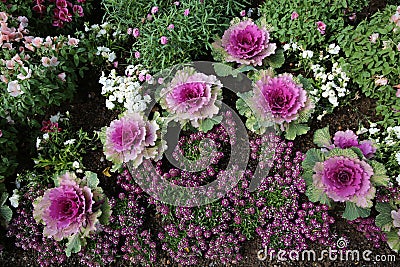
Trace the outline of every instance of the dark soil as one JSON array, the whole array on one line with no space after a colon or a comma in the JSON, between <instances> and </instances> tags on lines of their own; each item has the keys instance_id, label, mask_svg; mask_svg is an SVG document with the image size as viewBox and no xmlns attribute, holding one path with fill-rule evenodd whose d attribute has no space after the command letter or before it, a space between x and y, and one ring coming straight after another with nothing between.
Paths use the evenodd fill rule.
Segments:
<instances>
[{"instance_id":1,"label":"dark soil","mask_svg":"<svg viewBox=\"0 0 400 267\"><path fill-rule=\"evenodd\" d=\"M68 110L71 115L71 124L75 130L81 128L85 131L92 133L109 124L111 120L117 118L118 113L109 111L105 106L105 99L101 94L101 86L95 73L81 81L79 89L74 100L61 107L55 108L50 108L47 114L55 114L58 110L62 113ZM356 131L360 123L368 127L367 119L374 121L378 119L375 114L375 101L362 96L357 99L353 99L348 105L337 109L333 114L327 115L320 121L314 119L310 125L312 130L307 134L298 138L294 142L295 149L305 152L314 146L312 139L314 131L329 125L331 133L341 130L350 129ZM372 262L342 262L338 261L330 262L326 260L322 262L290 262L263 261L257 260L257 252L262 249L260 240L256 239L248 242L243 246L243 261L235 266L249 267L254 266L398 266L394 264L386 263L384 265ZM344 235L349 237L349 249L370 250L374 252L370 255L395 255L385 243L378 249L373 249L372 243L367 240L362 234L355 230L355 226L349 224L336 213L332 213L336 221L331 229L340 236ZM0 233L0 244L4 244L4 249L0 250L0 266L37 266L35 253L14 247L13 238L5 238L4 229ZM116 196L115 181L115 175L108 177L102 173L111 165L104 158L101 148L101 143L96 141L97 150L87 151L83 164L87 169L98 173L102 186L108 195ZM378 9L386 5L386 0L373 0L368 8L363 10L356 19L369 16ZM166 256L160 255L157 266L179 266ZM62 266L78 266L79 259L74 255ZM233 108L235 100L233 96L228 93L224 93L226 103ZM197 266L227 266L204 260ZM315 244L309 244L311 249L321 252L324 248ZM33 163L26 161L24 167L31 168ZM102 17L94 12L96 21ZM254 6L258 3L263 1L252 1ZM26 154L22 154L22 158L27 158Z\"/></svg>"}]
</instances>

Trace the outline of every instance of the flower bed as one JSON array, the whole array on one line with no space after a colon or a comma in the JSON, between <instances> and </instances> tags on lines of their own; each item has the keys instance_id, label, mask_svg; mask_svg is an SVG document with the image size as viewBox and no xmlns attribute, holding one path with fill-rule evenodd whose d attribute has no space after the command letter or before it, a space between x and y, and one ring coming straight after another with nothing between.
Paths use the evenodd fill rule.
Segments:
<instances>
[{"instance_id":1,"label":"flower bed","mask_svg":"<svg viewBox=\"0 0 400 267\"><path fill-rule=\"evenodd\" d=\"M1 226L0 261L6 265L75 266L227 266L256 266L264 264L329 264L336 266L383 261L395 264L400 248L400 129L399 70L397 63L400 58L400 8L390 3L368 14L379 2L314 0L303 3L271 1L246 2L233 0L142 1L47 1L21 2L7 0L0 3L1 40L0 113L0 218Z\"/></svg>"}]
</instances>

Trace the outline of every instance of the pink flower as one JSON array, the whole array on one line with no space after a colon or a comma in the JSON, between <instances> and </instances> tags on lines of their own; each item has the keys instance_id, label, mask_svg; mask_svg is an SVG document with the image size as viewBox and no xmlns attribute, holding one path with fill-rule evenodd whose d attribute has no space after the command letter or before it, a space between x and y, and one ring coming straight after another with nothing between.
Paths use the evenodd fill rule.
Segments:
<instances>
[{"instance_id":1,"label":"pink flower","mask_svg":"<svg viewBox=\"0 0 400 267\"><path fill-rule=\"evenodd\" d=\"M54 67L59 65L60 62L58 61L57 57L55 57L53 56L50 60L50 66L54 66Z\"/></svg>"},{"instance_id":2,"label":"pink flower","mask_svg":"<svg viewBox=\"0 0 400 267\"><path fill-rule=\"evenodd\" d=\"M174 24L170 24L167 28L170 30L173 30L174 28Z\"/></svg>"},{"instance_id":3,"label":"pink flower","mask_svg":"<svg viewBox=\"0 0 400 267\"><path fill-rule=\"evenodd\" d=\"M376 43L376 42L379 37L379 33L373 33L369 38L371 43Z\"/></svg>"},{"instance_id":4,"label":"pink flower","mask_svg":"<svg viewBox=\"0 0 400 267\"><path fill-rule=\"evenodd\" d=\"M152 21L153 20L153 16L151 14L147 14L146 18L148 21Z\"/></svg>"},{"instance_id":5,"label":"pink flower","mask_svg":"<svg viewBox=\"0 0 400 267\"><path fill-rule=\"evenodd\" d=\"M117 164L120 163L132 161L137 166L142 163L143 158L150 158L147 149L151 146L155 146L155 142L157 139L156 131L160 128L154 121L147 121L143 119L143 117L136 113L130 113L132 114L127 114L120 119L112 121L110 125L106 130L106 139L104 145L104 153L108 159Z\"/></svg>"},{"instance_id":6,"label":"pink flower","mask_svg":"<svg viewBox=\"0 0 400 267\"><path fill-rule=\"evenodd\" d=\"M22 80L29 79L31 77L32 71L32 70L27 67L24 67L22 68L23 72L19 73L17 76L18 79Z\"/></svg>"},{"instance_id":7,"label":"pink flower","mask_svg":"<svg viewBox=\"0 0 400 267\"><path fill-rule=\"evenodd\" d=\"M60 80L64 82L66 81L65 77L66 79L66 74L64 72L62 73L61 73L57 75Z\"/></svg>"},{"instance_id":8,"label":"pink flower","mask_svg":"<svg viewBox=\"0 0 400 267\"><path fill-rule=\"evenodd\" d=\"M149 74L146 74L145 79L147 82L151 80L152 78L153 77Z\"/></svg>"},{"instance_id":9,"label":"pink flower","mask_svg":"<svg viewBox=\"0 0 400 267\"><path fill-rule=\"evenodd\" d=\"M77 47L79 42L79 39L73 38L69 38L68 43L68 45L75 47Z\"/></svg>"},{"instance_id":10,"label":"pink flower","mask_svg":"<svg viewBox=\"0 0 400 267\"><path fill-rule=\"evenodd\" d=\"M15 64L14 60L6 60L5 64L7 68L7 69L11 70L14 69L15 65Z\"/></svg>"},{"instance_id":11,"label":"pink flower","mask_svg":"<svg viewBox=\"0 0 400 267\"><path fill-rule=\"evenodd\" d=\"M179 1L176 1L175 0L174 5L179 6L180 4L180 2Z\"/></svg>"},{"instance_id":12,"label":"pink flower","mask_svg":"<svg viewBox=\"0 0 400 267\"><path fill-rule=\"evenodd\" d=\"M1 128L0 131L0 137L4 136L3 135Z\"/></svg>"},{"instance_id":13,"label":"pink flower","mask_svg":"<svg viewBox=\"0 0 400 267\"><path fill-rule=\"evenodd\" d=\"M41 222L45 225L43 232L43 236L52 237L58 241L78 233L86 229L90 231L95 229L95 222L98 215L93 213L92 207L94 202L93 197L93 192L88 186L80 184L80 180L72 173L67 173L60 177L59 179L60 186L46 190L43 196L36 199L33 204L34 208L33 215L38 224Z\"/></svg>"},{"instance_id":14,"label":"pink flower","mask_svg":"<svg viewBox=\"0 0 400 267\"><path fill-rule=\"evenodd\" d=\"M133 30L132 28L128 28L127 30L127 34L130 35L132 34Z\"/></svg>"},{"instance_id":15,"label":"pink flower","mask_svg":"<svg viewBox=\"0 0 400 267\"><path fill-rule=\"evenodd\" d=\"M135 38L139 37L140 33L139 29L138 28L134 28L132 32L132 34Z\"/></svg>"},{"instance_id":16,"label":"pink flower","mask_svg":"<svg viewBox=\"0 0 400 267\"><path fill-rule=\"evenodd\" d=\"M372 167L367 162L354 158L350 158L342 156L334 156L322 162L317 162L313 169L315 173L313 176L313 183L316 188L324 190L328 197L339 202L351 201L360 207L366 208L372 205L371 200L375 194L375 190L370 181L371 176L374 174Z\"/></svg>"},{"instance_id":17,"label":"pink flower","mask_svg":"<svg viewBox=\"0 0 400 267\"><path fill-rule=\"evenodd\" d=\"M66 0L56 0L56 5L59 9L63 8L67 8L67 4Z\"/></svg>"},{"instance_id":18,"label":"pink flower","mask_svg":"<svg viewBox=\"0 0 400 267\"><path fill-rule=\"evenodd\" d=\"M160 43L163 45L166 45L168 42L168 38L166 36L162 36L160 39Z\"/></svg>"},{"instance_id":19,"label":"pink flower","mask_svg":"<svg viewBox=\"0 0 400 267\"><path fill-rule=\"evenodd\" d=\"M156 14L157 13L159 8L157 6L153 6L151 9L151 13L154 14Z\"/></svg>"},{"instance_id":20,"label":"pink flower","mask_svg":"<svg viewBox=\"0 0 400 267\"><path fill-rule=\"evenodd\" d=\"M136 51L134 54L135 58L137 59L141 58L139 57L141 56L139 51Z\"/></svg>"},{"instance_id":21,"label":"pink flower","mask_svg":"<svg viewBox=\"0 0 400 267\"><path fill-rule=\"evenodd\" d=\"M43 38L37 37L36 37L32 40L32 44L36 47L40 47L41 46L43 42Z\"/></svg>"},{"instance_id":22,"label":"pink flower","mask_svg":"<svg viewBox=\"0 0 400 267\"><path fill-rule=\"evenodd\" d=\"M269 43L269 33L265 28L261 28L252 21L250 20L245 20L233 25L225 31L221 41L214 42L214 46L223 48L227 53L226 62L236 62L242 64L260 66L262 65L262 60L266 57L274 53L276 49L276 43Z\"/></svg>"},{"instance_id":23,"label":"pink flower","mask_svg":"<svg viewBox=\"0 0 400 267\"><path fill-rule=\"evenodd\" d=\"M277 77L271 77L267 75L262 76L260 80L256 82L257 88L255 88L254 96L254 100L257 104L258 108L261 108L262 113L266 116L271 116L275 123L281 124L284 122L290 122L297 119L300 111L305 108L311 108L308 103L307 92L302 87L302 85L294 82L291 75L287 74L284 74Z\"/></svg>"},{"instance_id":24,"label":"pink flower","mask_svg":"<svg viewBox=\"0 0 400 267\"><path fill-rule=\"evenodd\" d=\"M24 16L18 16L18 18L17 18L20 23L20 27L24 28L28 26L28 18Z\"/></svg>"},{"instance_id":25,"label":"pink flower","mask_svg":"<svg viewBox=\"0 0 400 267\"><path fill-rule=\"evenodd\" d=\"M190 14L190 10L189 9L185 9L184 12L184 16L188 16Z\"/></svg>"},{"instance_id":26,"label":"pink flower","mask_svg":"<svg viewBox=\"0 0 400 267\"><path fill-rule=\"evenodd\" d=\"M45 67L49 67L51 62L50 59L51 58L46 57L42 57L41 61L43 66Z\"/></svg>"},{"instance_id":27,"label":"pink flower","mask_svg":"<svg viewBox=\"0 0 400 267\"><path fill-rule=\"evenodd\" d=\"M72 15L67 8L62 8L59 10L58 17L61 21L70 22L72 21Z\"/></svg>"},{"instance_id":28,"label":"pink flower","mask_svg":"<svg viewBox=\"0 0 400 267\"><path fill-rule=\"evenodd\" d=\"M194 127L199 127L199 120L210 118L218 113L219 109L216 105L216 101L223 85L214 75L206 75L202 73L197 73L194 68L188 67L181 70L177 71L174 77L168 85L161 90L161 95L166 97L162 100L161 105L170 113L176 116L176 120L183 121L189 120Z\"/></svg>"},{"instance_id":29,"label":"pink flower","mask_svg":"<svg viewBox=\"0 0 400 267\"><path fill-rule=\"evenodd\" d=\"M246 11L245 10L241 10L243 11L240 11L240 16L243 17L246 15Z\"/></svg>"},{"instance_id":30,"label":"pink flower","mask_svg":"<svg viewBox=\"0 0 400 267\"><path fill-rule=\"evenodd\" d=\"M375 79L375 85L378 86L383 86L388 84L388 79L382 76L377 76L377 79Z\"/></svg>"},{"instance_id":31,"label":"pink flower","mask_svg":"<svg viewBox=\"0 0 400 267\"><path fill-rule=\"evenodd\" d=\"M291 20L294 20L298 18L299 16L299 14L295 11L293 11L291 15Z\"/></svg>"},{"instance_id":32,"label":"pink flower","mask_svg":"<svg viewBox=\"0 0 400 267\"><path fill-rule=\"evenodd\" d=\"M73 8L73 12L76 14L78 14L78 16L83 17L84 15L83 9L82 6L78 5L74 5Z\"/></svg>"},{"instance_id":33,"label":"pink flower","mask_svg":"<svg viewBox=\"0 0 400 267\"><path fill-rule=\"evenodd\" d=\"M337 131L334 136L333 138L334 142L334 145L340 148L344 149L352 147L356 147L358 144L358 136L351 130L347 130L345 131Z\"/></svg>"},{"instance_id":34,"label":"pink flower","mask_svg":"<svg viewBox=\"0 0 400 267\"><path fill-rule=\"evenodd\" d=\"M16 97L24 93L21 89L20 85L19 85L18 81L12 81L8 83L8 85L7 90L11 96Z\"/></svg>"},{"instance_id":35,"label":"pink flower","mask_svg":"<svg viewBox=\"0 0 400 267\"><path fill-rule=\"evenodd\" d=\"M7 13L3 12L0 12L0 22L5 22L3 23L7 22L8 18L8 17Z\"/></svg>"},{"instance_id":36,"label":"pink flower","mask_svg":"<svg viewBox=\"0 0 400 267\"><path fill-rule=\"evenodd\" d=\"M319 22L316 22L317 28L319 32L323 35L325 34L326 26L327 25L323 22L321 21L317 21Z\"/></svg>"}]
</instances>

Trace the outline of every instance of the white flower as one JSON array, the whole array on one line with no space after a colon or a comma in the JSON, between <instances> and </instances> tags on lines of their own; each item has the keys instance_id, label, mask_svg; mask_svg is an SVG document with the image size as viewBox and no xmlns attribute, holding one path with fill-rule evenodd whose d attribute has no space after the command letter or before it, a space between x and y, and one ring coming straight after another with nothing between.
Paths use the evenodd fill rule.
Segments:
<instances>
[{"instance_id":1,"label":"white flower","mask_svg":"<svg viewBox=\"0 0 400 267\"><path fill-rule=\"evenodd\" d=\"M14 189L13 192L13 194L9 199L10 202L12 207L17 208L19 205L19 201L20 195L17 193L19 193L17 189Z\"/></svg>"},{"instance_id":2,"label":"white flower","mask_svg":"<svg viewBox=\"0 0 400 267\"><path fill-rule=\"evenodd\" d=\"M76 173L83 173L83 170L82 169L78 169L77 168Z\"/></svg>"},{"instance_id":3,"label":"white flower","mask_svg":"<svg viewBox=\"0 0 400 267\"><path fill-rule=\"evenodd\" d=\"M111 62L113 62L116 58L115 52L113 52L108 55L108 60Z\"/></svg>"},{"instance_id":4,"label":"white flower","mask_svg":"<svg viewBox=\"0 0 400 267\"><path fill-rule=\"evenodd\" d=\"M55 123L59 121L59 120L61 116L59 111L56 115L52 115L50 118L50 121L53 123Z\"/></svg>"},{"instance_id":5,"label":"white flower","mask_svg":"<svg viewBox=\"0 0 400 267\"><path fill-rule=\"evenodd\" d=\"M379 128L375 128L373 127L368 130L371 135L372 135L380 131L380 129Z\"/></svg>"},{"instance_id":6,"label":"white flower","mask_svg":"<svg viewBox=\"0 0 400 267\"><path fill-rule=\"evenodd\" d=\"M286 43L283 47L283 48L285 51L289 49L290 49L291 45L288 43Z\"/></svg>"},{"instance_id":7,"label":"white flower","mask_svg":"<svg viewBox=\"0 0 400 267\"><path fill-rule=\"evenodd\" d=\"M299 48L297 44L298 43L292 43L292 49L295 50Z\"/></svg>"},{"instance_id":8,"label":"white flower","mask_svg":"<svg viewBox=\"0 0 400 267\"><path fill-rule=\"evenodd\" d=\"M49 134L48 133L44 133L43 136L43 140L45 140L49 139Z\"/></svg>"},{"instance_id":9,"label":"white flower","mask_svg":"<svg viewBox=\"0 0 400 267\"><path fill-rule=\"evenodd\" d=\"M368 129L364 127L360 128L362 129L357 130L356 134L359 135L363 134L369 131L368 130Z\"/></svg>"},{"instance_id":10,"label":"white flower","mask_svg":"<svg viewBox=\"0 0 400 267\"><path fill-rule=\"evenodd\" d=\"M329 45L328 49L328 53L333 54L338 54L340 50L340 47L334 43L333 43Z\"/></svg>"},{"instance_id":11,"label":"white flower","mask_svg":"<svg viewBox=\"0 0 400 267\"><path fill-rule=\"evenodd\" d=\"M395 157L398 163L399 166L400 164L400 151L398 151L397 153L396 151Z\"/></svg>"},{"instance_id":12,"label":"white flower","mask_svg":"<svg viewBox=\"0 0 400 267\"><path fill-rule=\"evenodd\" d=\"M78 169L79 169L80 165L78 161L74 161L72 165L73 168Z\"/></svg>"},{"instance_id":13,"label":"white flower","mask_svg":"<svg viewBox=\"0 0 400 267\"><path fill-rule=\"evenodd\" d=\"M115 104L107 99L106 100L106 107L111 110L112 109L115 107Z\"/></svg>"},{"instance_id":14,"label":"white flower","mask_svg":"<svg viewBox=\"0 0 400 267\"><path fill-rule=\"evenodd\" d=\"M400 174L399 174L396 179L396 180L399 186L400 184Z\"/></svg>"},{"instance_id":15,"label":"white flower","mask_svg":"<svg viewBox=\"0 0 400 267\"><path fill-rule=\"evenodd\" d=\"M64 144L65 146L74 144L76 140L77 139L70 139L64 142Z\"/></svg>"},{"instance_id":16,"label":"white flower","mask_svg":"<svg viewBox=\"0 0 400 267\"><path fill-rule=\"evenodd\" d=\"M39 138L37 138L36 143L36 148L39 150L40 149L40 145L42 140Z\"/></svg>"},{"instance_id":17,"label":"white flower","mask_svg":"<svg viewBox=\"0 0 400 267\"><path fill-rule=\"evenodd\" d=\"M304 50L302 54L302 57L305 58L312 58L313 56L313 51L308 50Z\"/></svg>"}]
</instances>

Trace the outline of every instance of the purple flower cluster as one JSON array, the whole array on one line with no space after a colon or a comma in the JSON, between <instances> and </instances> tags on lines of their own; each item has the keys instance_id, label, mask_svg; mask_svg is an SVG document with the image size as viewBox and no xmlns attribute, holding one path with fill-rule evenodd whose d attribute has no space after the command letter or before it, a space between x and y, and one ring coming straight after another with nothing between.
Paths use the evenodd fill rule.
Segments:
<instances>
[{"instance_id":1,"label":"purple flower cluster","mask_svg":"<svg viewBox=\"0 0 400 267\"><path fill-rule=\"evenodd\" d=\"M369 218L358 218L352 221L346 221L350 224L355 226L357 231L363 233L366 238L373 243L374 248L378 248L387 241L386 233L382 232L381 228L375 225L375 218Z\"/></svg>"},{"instance_id":2,"label":"purple flower cluster","mask_svg":"<svg viewBox=\"0 0 400 267\"><path fill-rule=\"evenodd\" d=\"M279 136L272 139L261 138L251 141L251 156L254 160L258 158L258 153L266 140L274 142L275 152L269 176L262 180L257 193L256 207L260 210L260 215L259 219L260 225L256 228L256 232L261 238L263 246L267 246L270 248L290 249L303 250L307 248L307 241L317 242L321 244L328 245L333 241L330 236L330 226L334 221L333 217L329 216L327 211L328 207L324 205L317 205L309 202L301 204L300 198L306 189L306 185L301 176L302 169L301 166L304 156L301 152L294 153L292 141L287 143L281 140Z\"/></svg>"}]
</instances>

